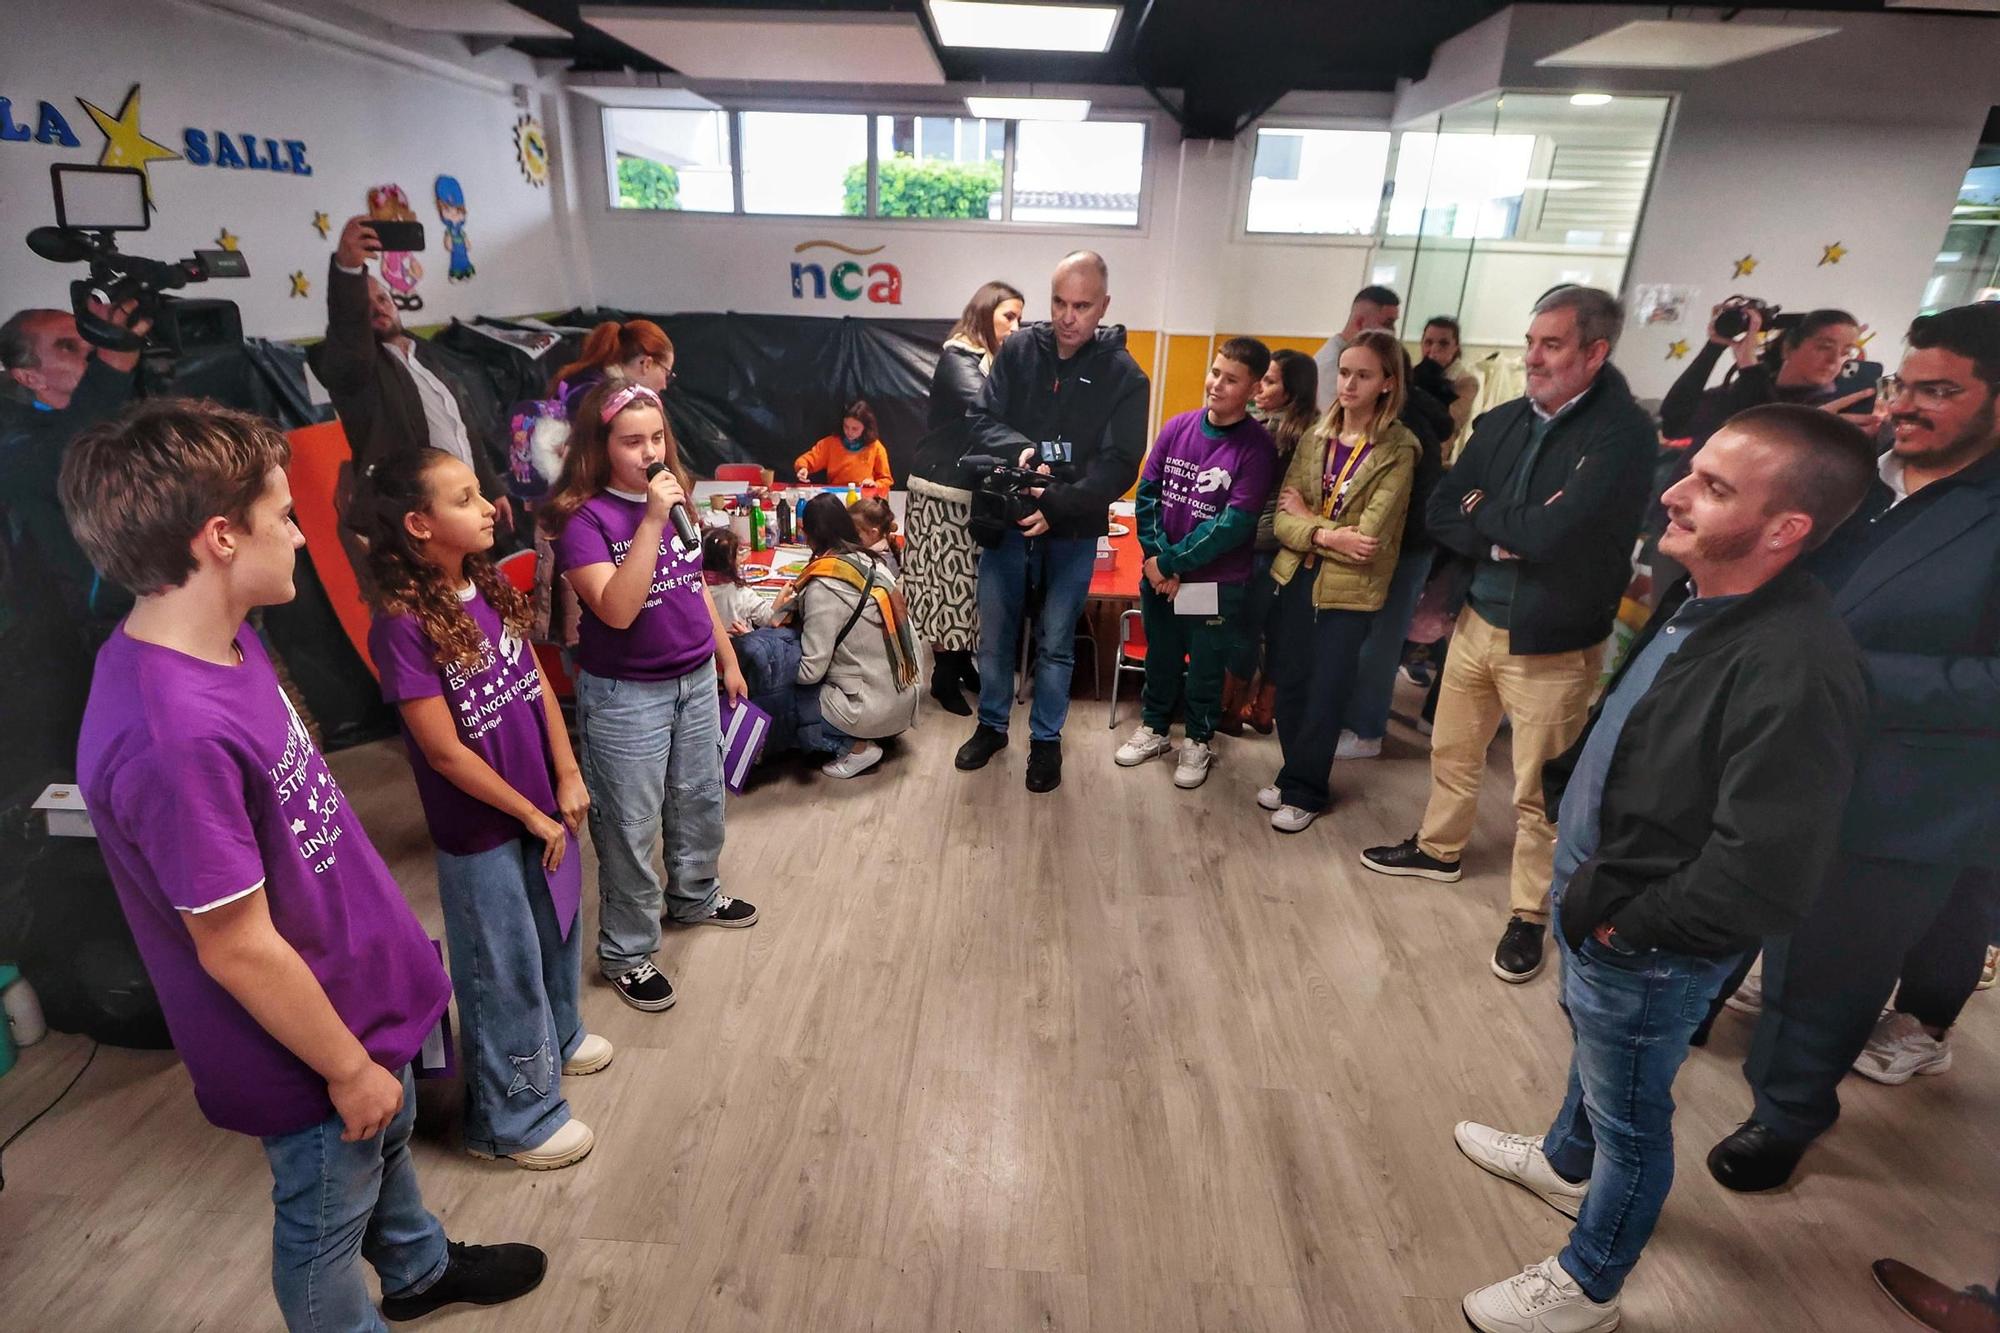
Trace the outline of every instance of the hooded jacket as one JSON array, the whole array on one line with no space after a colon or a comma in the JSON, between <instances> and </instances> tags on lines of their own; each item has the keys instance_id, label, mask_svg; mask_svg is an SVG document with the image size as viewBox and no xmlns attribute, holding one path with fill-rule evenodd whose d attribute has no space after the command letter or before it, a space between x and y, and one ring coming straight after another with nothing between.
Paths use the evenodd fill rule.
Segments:
<instances>
[{"instance_id":1,"label":"hooded jacket","mask_svg":"<svg viewBox=\"0 0 2000 1333\"><path fill-rule=\"evenodd\" d=\"M1098 327L1092 339L1067 361L1058 358L1052 325L1037 323L1023 326L1004 343L968 416L971 434L965 453L999 456L1014 464L1024 449L1033 448L1051 465L1054 479L1038 503L1056 538L1094 538L1107 534L1109 505L1133 486L1145 457L1149 379L1126 350L1123 326Z\"/></svg>"}]
</instances>

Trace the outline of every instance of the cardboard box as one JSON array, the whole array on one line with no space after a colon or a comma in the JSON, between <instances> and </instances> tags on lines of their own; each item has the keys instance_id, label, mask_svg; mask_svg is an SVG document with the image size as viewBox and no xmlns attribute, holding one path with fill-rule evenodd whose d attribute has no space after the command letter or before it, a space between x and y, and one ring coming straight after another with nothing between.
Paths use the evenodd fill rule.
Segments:
<instances>
[{"instance_id":1,"label":"cardboard box","mask_svg":"<svg viewBox=\"0 0 2000 1333\"><path fill-rule=\"evenodd\" d=\"M95 832L79 788L73 784L52 784L44 790L34 804L33 808L44 811L47 830L50 836L95 838Z\"/></svg>"}]
</instances>

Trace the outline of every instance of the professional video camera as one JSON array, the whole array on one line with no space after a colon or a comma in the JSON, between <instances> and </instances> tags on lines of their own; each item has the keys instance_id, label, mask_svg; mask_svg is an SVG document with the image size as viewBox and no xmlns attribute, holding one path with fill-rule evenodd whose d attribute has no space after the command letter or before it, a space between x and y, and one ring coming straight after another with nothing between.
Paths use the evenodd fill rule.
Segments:
<instances>
[{"instance_id":1,"label":"professional video camera","mask_svg":"<svg viewBox=\"0 0 2000 1333\"><path fill-rule=\"evenodd\" d=\"M1749 314L1754 311L1759 317L1762 330L1768 333L1788 329L1800 323L1804 317L1798 313L1784 314L1780 306L1752 297L1733 294L1722 303L1722 309L1714 316L1713 325L1716 333L1731 340L1741 337L1749 330Z\"/></svg>"},{"instance_id":2,"label":"professional video camera","mask_svg":"<svg viewBox=\"0 0 2000 1333\"><path fill-rule=\"evenodd\" d=\"M1049 486L1063 477L1015 465L1007 458L991 455L968 454L961 459L961 466L974 475L972 510L968 526L975 539L983 546L996 545L1002 536L1039 508L1036 498L1029 493Z\"/></svg>"},{"instance_id":3,"label":"professional video camera","mask_svg":"<svg viewBox=\"0 0 2000 1333\"><path fill-rule=\"evenodd\" d=\"M26 238L35 254L54 263L89 263L89 275L71 282L72 304L80 335L91 344L116 352L140 351L147 339L97 316L90 308L94 300L115 307L127 301L137 302L134 317L154 320L156 344L178 351L183 343L241 340L240 316L232 302L177 303L164 296L164 291L213 278L249 277L247 258L236 250L197 250L189 259L165 262L118 252L114 232L148 230L151 222L145 175L137 169L58 164L50 167L57 225L34 228ZM183 330L175 306L199 306L206 318Z\"/></svg>"}]
</instances>

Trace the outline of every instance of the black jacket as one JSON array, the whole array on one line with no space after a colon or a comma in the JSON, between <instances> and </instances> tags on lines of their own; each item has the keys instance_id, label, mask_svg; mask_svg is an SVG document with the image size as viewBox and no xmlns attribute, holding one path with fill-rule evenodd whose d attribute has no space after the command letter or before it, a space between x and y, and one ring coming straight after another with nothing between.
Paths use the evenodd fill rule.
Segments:
<instances>
[{"instance_id":1,"label":"black jacket","mask_svg":"<svg viewBox=\"0 0 2000 1333\"><path fill-rule=\"evenodd\" d=\"M1833 856L1867 706L1861 656L1822 584L1796 565L1702 624L1662 668L1621 731L1606 774L1596 854L1579 868L1564 892L1559 926L1573 949L1606 920L1633 947L1716 958L1738 954L1763 936L1791 931L1811 905ZM1542 770L1546 808L1554 812L1603 709L1601 701L1575 744ZM1665 599L1626 659L1626 668L1688 598L1685 581Z\"/></svg>"},{"instance_id":2,"label":"black jacket","mask_svg":"<svg viewBox=\"0 0 2000 1333\"><path fill-rule=\"evenodd\" d=\"M1511 477L1523 455L1535 417L1525 396L1482 414L1458 459L1433 491L1426 515L1430 539L1459 555L1451 599L1460 601L1469 587L1474 564L1496 544L1519 556L1509 644L1516 655L1552 654L1590 648L1608 637L1621 597L1630 580L1632 549L1646 501L1658 436L1650 418L1636 402L1622 374L1607 364L1582 398L1552 424L1522 501L1508 500ZM1470 517L1461 512L1461 500L1475 488L1485 495Z\"/></svg>"},{"instance_id":3,"label":"black jacket","mask_svg":"<svg viewBox=\"0 0 2000 1333\"><path fill-rule=\"evenodd\" d=\"M1862 650L1871 685L1871 705L1842 844L1856 854L1937 865L2000 867L2000 451L1919 492L1903 503L1917 508L1888 514L1889 491L1881 484L1820 554L1819 565L1849 564L1834 593L1834 605ZM1867 540L1876 521L1894 528L1855 563L1848 544Z\"/></svg>"},{"instance_id":4,"label":"black jacket","mask_svg":"<svg viewBox=\"0 0 2000 1333\"><path fill-rule=\"evenodd\" d=\"M429 445L429 429L418 390L410 372L382 349L369 323L368 275L347 273L330 261L328 275L328 327L325 339L307 349L307 361L330 395L348 441L357 479L375 462L395 451ZM506 441L498 436L502 425L477 412L427 339L415 338L413 353L453 394L466 427L473 465L483 493L490 499L502 495L494 460L506 456Z\"/></svg>"},{"instance_id":5,"label":"black jacket","mask_svg":"<svg viewBox=\"0 0 2000 1333\"><path fill-rule=\"evenodd\" d=\"M926 433L918 444L906 475L910 477L961 490L973 484L958 461L968 450L972 429L967 415L987 379L981 367L981 354L961 344L948 344L942 349L932 379L929 397Z\"/></svg>"},{"instance_id":6,"label":"black jacket","mask_svg":"<svg viewBox=\"0 0 2000 1333\"><path fill-rule=\"evenodd\" d=\"M1003 345L970 412L968 453L998 455L1014 463L1024 448L1066 443L1072 461L1053 470L1058 480L1044 491L1039 504L1055 538L1096 537L1106 535L1109 505L1132 487L1146 453L1149 379L1125 349L1125 332L1121 326L1099 327L1093 339L1066 362L1058 359L1052 326L1038 323L1020 327Z\"/></svg>"},{"instance_id":7,"label":"black jacket","mask_svg":"<svg viewBox=\"0 0 2000 1333\"><path fill-rule=\"evenodd\" d=\"M133 599L122 589L100 580L72 534L58 498L58 476L67 445L86 429L112 418L135 400L136 378L132 371L116 371L92 355L65 409L45 411L25 395L0 399L0 533L5 536L6 558L0 565L6 600L20 607L47 598L72 620L114 620L129 610Z\"/></svg>"}]
</instances>

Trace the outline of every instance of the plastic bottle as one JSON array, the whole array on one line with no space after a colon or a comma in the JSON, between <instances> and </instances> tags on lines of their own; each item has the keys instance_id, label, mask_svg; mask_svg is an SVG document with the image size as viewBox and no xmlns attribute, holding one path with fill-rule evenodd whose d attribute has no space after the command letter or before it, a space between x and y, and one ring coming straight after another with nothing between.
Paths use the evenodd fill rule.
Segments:
<instances>
[{"instance_id":1,"label":"plastic bottle","mask_svg":"<svg viewBox=\"0 0 2000 1333\"><path fill-rule=\"evenodd\" d=\"M782 497L777 501L776 512L778 535L778 541L781 545L792 543L794 538L794 521L792 508L787 498Z\"/></svg>"},{"instance_id":2,"label":"plastic bottle","mask_svg":"<svg viewBox=\"0 0 2000 1333\"><path fill-rule=\"evenodd\" d=\"M764 516L762 508L754 505L749 509L750 548L753 553L760 553L767 549L767 542Z\"/></svg>"},{"instance_id":3,"label":"plastic bottle","mask_svg":"<svg viewBox=\"0 0 2000 1333\"><path fill-rule=\"evenodd\" d=\"M860 501L861 496L858 487L855 483L850 482L848 486L845 504L850 508Z\"/></svg>"}]
</instances>

